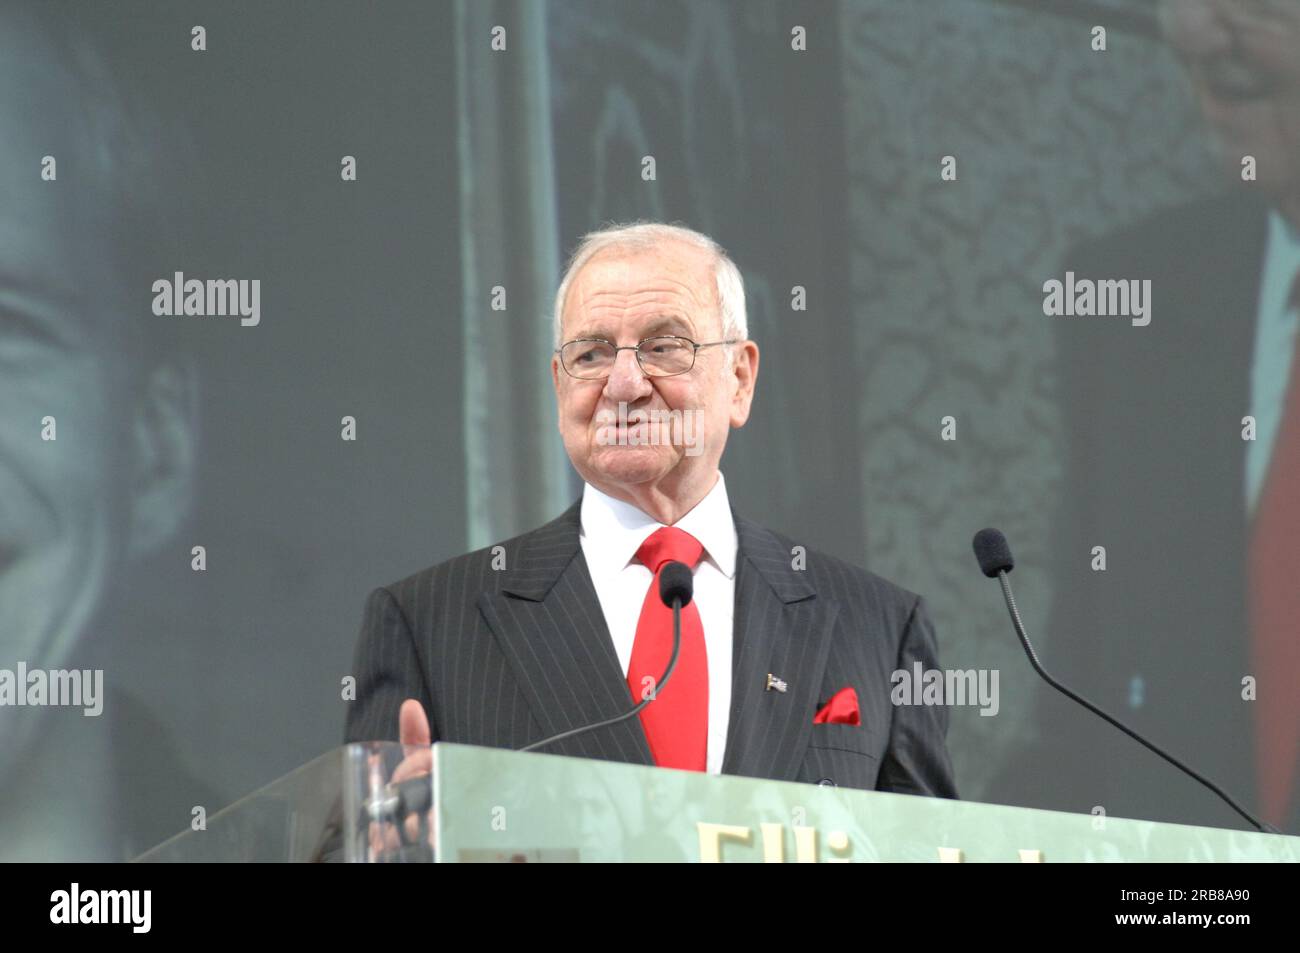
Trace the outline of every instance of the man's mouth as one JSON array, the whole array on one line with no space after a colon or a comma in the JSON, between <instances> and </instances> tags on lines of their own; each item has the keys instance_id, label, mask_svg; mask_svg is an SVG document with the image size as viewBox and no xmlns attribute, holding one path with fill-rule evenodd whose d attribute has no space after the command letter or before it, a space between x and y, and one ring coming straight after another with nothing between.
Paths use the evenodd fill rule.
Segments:
<instances>
[{"instance_id":1,"label":"man's mouth","mask_svg":"<svg viewBox=\"0 0 1300 953\"><path fill-rule=\"evenodd\" d=\"M1267 97L1275 91L1278 82L1272 75L1238 59L1221 57L1202 62L1201 73L1208 91L1215 99L1226 102L1246 102Z\"/></svg>"}]
</instances>

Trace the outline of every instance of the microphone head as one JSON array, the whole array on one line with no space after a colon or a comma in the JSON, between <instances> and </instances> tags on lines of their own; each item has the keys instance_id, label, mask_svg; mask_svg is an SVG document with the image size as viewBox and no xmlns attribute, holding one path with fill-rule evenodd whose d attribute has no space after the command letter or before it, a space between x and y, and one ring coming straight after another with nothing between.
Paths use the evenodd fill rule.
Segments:
<instances>
[{"instance_id":1,"label":"microphone head","mask_svg":"<svg viewBox=\"0 0 1300 953\"><path fill-rule=\"evenodd\" d=\"M672 561L665 564L660 573L659 589L661 598L665 605L672 609L674 599L678 599L683 608L690 603L693 596L693 576L690 568L680 561Z\"/></svg>"},{"instance_id":2,"label":"microphone head","mask_svg":"<svg viewBox=\"0 0 1300 953\"><path fill-rule=\"evenodd\" d=\"M1002 532L994 528L985 528L974 535L973 548L983 574L990 578L996 578L1000 570L1010 572L1014 567L1014 561L1007 541Z\"/></svg>"}]
</instances>

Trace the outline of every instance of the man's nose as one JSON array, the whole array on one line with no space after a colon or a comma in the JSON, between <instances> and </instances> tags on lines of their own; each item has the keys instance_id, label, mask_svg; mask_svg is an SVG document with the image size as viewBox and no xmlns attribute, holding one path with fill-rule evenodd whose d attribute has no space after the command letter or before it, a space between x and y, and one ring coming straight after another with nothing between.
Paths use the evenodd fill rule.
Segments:
<instances>
[{"instance_id":1,"label":"man's nose","mask_svg":"<svg viewBox=\"0 0 1300 953\"><path fill-rule=\"evenodd\" d=\"M631 401L647 395L653 388L640 366L634 350L623 350L618 352L606 384L606 394L613 400Z\"/></svg>"}]
</instances>

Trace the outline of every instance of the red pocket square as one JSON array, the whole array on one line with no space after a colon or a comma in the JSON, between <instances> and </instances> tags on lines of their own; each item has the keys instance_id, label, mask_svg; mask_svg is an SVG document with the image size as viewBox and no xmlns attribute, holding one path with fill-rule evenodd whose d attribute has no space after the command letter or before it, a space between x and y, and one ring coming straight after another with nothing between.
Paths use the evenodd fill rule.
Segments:
<instances>
[{"instance_id":1,"label":"red pocket square","mask_svg":"<svg viewBox=\"0 0 1300 953\"><path fill-rule=\"evenodd\" d=\"M814 724L822 724L831 723L838 724L861 725L858 697L855 689L851 686L847 686L836 693L817 713L814 718Z\"/></svg>"}]
</instances>

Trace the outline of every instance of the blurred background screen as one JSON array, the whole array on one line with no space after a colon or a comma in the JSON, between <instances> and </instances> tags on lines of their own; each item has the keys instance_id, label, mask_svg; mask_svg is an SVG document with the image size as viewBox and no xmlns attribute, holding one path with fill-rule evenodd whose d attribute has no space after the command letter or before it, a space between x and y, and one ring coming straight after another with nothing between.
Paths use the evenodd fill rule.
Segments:
<instances>
[{"instance_id":1,"label":"blurred background screen","mask_svg":"<svg viewBox=\"0 0 1300 953\"><path fill-rule=\"evenodd\" d=\"M675 220L715 237L744 273L750 333L764 354L753 415L721 463L737 512L926 595L945 666L998 673L997 712L954 708L948 741L964 799L1230 827L1244 823L1208 793L1082 709L1043 693L1014 636L996 586L977 573L969 541L981 526L1002 527L1016 550L1020 608L1049 670L1193 763L1285 829L1296 832L1297 660L1293 605L1269 583L1300 567L1292 472L1300 478L1300 407L1291 392L1300 242L1300 0L926 0L630 2L184 2L125 3L6 2L0 16L0 669L103 671L102 709L0 706L0 850L6 858L128 858L342 741L347 678L367 592L423 567L535 527L561 513L582 490L559 441L550 368L552 300L566 256L583 233L610 221ZM157 281L240 281L245 312L219 317L161 316ZM1120 313L1090 316L1076 290L1091 280L1124 283Z\"/></svg>"}]
</instances>

